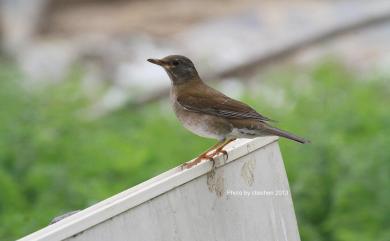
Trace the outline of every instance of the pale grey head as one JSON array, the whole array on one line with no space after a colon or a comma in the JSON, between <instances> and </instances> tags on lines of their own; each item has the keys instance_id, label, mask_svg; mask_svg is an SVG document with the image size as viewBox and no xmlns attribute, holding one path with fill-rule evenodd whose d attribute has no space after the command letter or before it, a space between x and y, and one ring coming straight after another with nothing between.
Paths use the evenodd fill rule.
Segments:
<instances>
[{"instance_id":1,"label":"pale grey head","mask_svg":"<svg viewBox=\"0 0 390 241\"><path fill-rule=\"evenodd\" d=\"M195 80L199 80L199 76L195 67L191 60L184 56L178 55L170 55L161 59L148 59L149 62L162 66L168 74L171 80L174 85L178 85L186 83Z\"/></svg>"}]
</instances>

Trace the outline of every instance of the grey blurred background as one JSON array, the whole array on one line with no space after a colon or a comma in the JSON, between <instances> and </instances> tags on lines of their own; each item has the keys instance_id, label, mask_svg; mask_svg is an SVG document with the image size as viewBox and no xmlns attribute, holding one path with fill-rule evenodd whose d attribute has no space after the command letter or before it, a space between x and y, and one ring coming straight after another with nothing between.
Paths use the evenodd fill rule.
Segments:
<instances>
[{"instance_id":1,"label":"grey blurred background","mask_svg":"<svg viewBox=\"0 0 390 241\"><path fill-rule=\"evenodd\" d=\"M145 59L151 57L162 57L169 54L177 53L189 56L197 62L201 73L214 74L260 58L287 47L330 32L335 29L357 23L366 21L379 16L388 16L390 9L390 1L236 1L230 0L198 1L174 0L166 1L150 0L144 1L122 0L2 0L1 5L2 26L1 31L3 52L14 59L32 85L41 85L50 82L62 81L64 77L74 65L82 66L87 72L83 81L91 95L98 84L111 86L97 101L94 110L97 115L116 108L129 101L150 95L169 85L168 78L157 69L149 66ZM328 55L337 56L347 65L363 72L375 68L382 72L388 72L389 58L390 22L378 21L383 23L369 29L362 27L364 31L348 32L328 41L318 41L317 45L310 45L292 57L287 55L277 60L287 60L304 65Z\"/></svg>"}]
</instances>

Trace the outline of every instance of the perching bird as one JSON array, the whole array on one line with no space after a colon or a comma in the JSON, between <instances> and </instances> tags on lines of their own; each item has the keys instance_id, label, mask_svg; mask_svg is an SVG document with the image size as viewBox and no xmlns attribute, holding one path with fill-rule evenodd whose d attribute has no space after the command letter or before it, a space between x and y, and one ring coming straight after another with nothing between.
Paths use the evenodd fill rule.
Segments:
<instances>
[{"instance_id":1,"label":"perching bird","mask_svg":"<svg viewBox=\"0 0 390 241\"><path fill-rule=\"evenodd\" d=\"M246 104L231 98L205 84L199 76L197 71L191 60L184 56L176 55L171 55L161 59L148 59L149 62L162 66L170 77L172 84L171 86L170 97L174 112L179 120L187 129L196 134L203 137L217 139L219 142L190 162L184 164L184 168L189 168L198 163L204 158L212 160L214 156L220 153L228 154L222 148L237 138L251 138L274 135L293 140L300 143L306 143L309 141L295 135L271 126L269 123L270 119L258 113L252 108ZM208 154L211 150L215 150L212 153Z\"/></svg>"}]
</instances>

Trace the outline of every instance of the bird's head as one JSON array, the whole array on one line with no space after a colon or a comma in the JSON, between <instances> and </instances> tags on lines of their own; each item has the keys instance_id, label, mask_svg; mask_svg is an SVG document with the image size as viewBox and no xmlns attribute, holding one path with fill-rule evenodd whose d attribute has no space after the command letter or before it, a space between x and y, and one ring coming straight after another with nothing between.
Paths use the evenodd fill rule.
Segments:
<instances>
[{"instance_id":1,"label":"bird's head","mask_svg":"<svg viewBox=\"0 0 390 241\"><path fill-rule=\"evenodd\" d=\"M172 55L159 59L148 59L149 62L162 66L166 71L171 79L173 84L177 85L200 80L196 69L194 65L191 60L184 56L178 55Z\"/></svg>"}]
</instances>

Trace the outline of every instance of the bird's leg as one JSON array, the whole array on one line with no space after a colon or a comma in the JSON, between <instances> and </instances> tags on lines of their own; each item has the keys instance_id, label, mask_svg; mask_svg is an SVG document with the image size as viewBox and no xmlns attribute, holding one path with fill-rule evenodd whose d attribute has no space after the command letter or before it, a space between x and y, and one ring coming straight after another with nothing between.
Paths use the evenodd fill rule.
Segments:
<instances>
[{"instance_id":1,"label":"bird's leg","mask_svg":"<svg viewBox=\"0 0 390 241\"><path fill-rule=\"evenodd\" d=\"M212 150L218 147L224 143L224 141L219 141L221 142L218 142L214 145L198 156L198 157L191 161L187 162L183 164L182 165L182 169L186 169L190 168L195 165L199 163L202 159L206 158L213 162L213 166L214 164L214 160L212 156L208 156L207 154Z\"/></svg>"},{"instance_id":2,"label":"bird's leg","mask_svg":"<svg viewBox=\"0 0 390 241\"><path fill-rule=\"evenodd\" d=\"M233 141L237 139L235 138L231 139L228 139L222 142L222 144L216 149L215 150L211 155L213 158L216 155L220 154L218 153L223 153L224 157L226 156L226 161L228 158L228 153L224 150L223 149L224 147Z\"/></svg>"}]
</instances>

